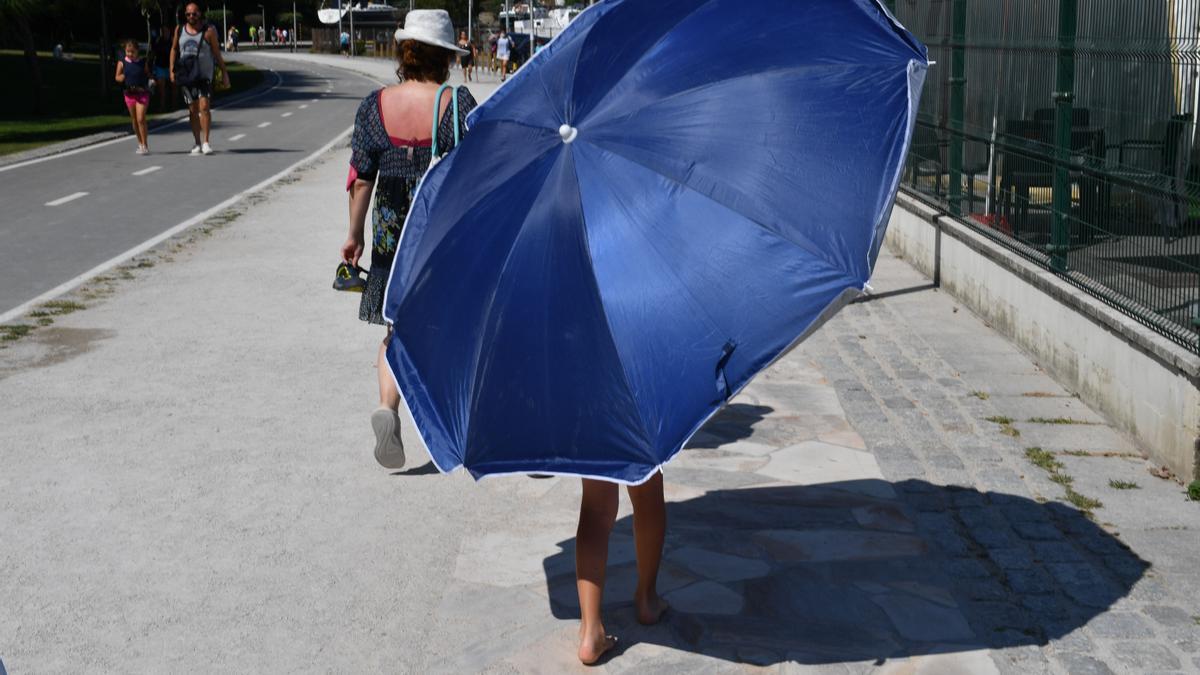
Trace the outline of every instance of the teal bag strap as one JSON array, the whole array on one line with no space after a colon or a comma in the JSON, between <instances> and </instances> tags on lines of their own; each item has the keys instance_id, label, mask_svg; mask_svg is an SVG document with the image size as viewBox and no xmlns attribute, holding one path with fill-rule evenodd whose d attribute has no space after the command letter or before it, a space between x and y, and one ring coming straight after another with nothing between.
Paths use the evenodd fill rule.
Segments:
<instances>
[{"instance_id":1,"label":"teal bag strap","mask_svg":"<svg viewBox=\"0 0 1200 675\"><path fill-rule=\"evenodd\" d=\"M460 140L458 93L457 89L448 84L442 84L436 95L434 104L431 149L431 153L434 158L438 157L438 131L440 124L440 102L444 91L449 87L452 92L452 99L451 104L453 121L454 139L454 147L457 147Z\"/></svg>"}]
</instances>

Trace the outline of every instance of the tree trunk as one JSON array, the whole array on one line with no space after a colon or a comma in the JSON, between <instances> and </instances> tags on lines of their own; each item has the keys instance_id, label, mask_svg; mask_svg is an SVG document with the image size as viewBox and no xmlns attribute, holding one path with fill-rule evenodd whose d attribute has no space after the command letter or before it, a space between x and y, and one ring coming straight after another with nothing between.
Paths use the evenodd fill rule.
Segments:
<instances>
[{"instance_id":1,"label":"tree trunk","mask_svg":"<svg viewBox=\"0 0 1200 675\"><path fill-rule=\"evenodd\" d=\"M113 76L113 71L116 67L110 68L111 51L108 38L108 33L107 14L105 4L105 0L100 0L101 24L100 49L101 89L102 95L107 98L110 88L110 80Z\"/></svg>"},{"instance_id":2,"label":"tree trunk","mask_svg":"<svg viewBox=\"0 0 1200 675\"><path fill-rule=\"evenodd\" d=\"M43 113L43 105L42 82L34 38L27 16L17 15L15 22L30 76L31 92L32 114L36 116Z\"/></svg>"}]
</instances>

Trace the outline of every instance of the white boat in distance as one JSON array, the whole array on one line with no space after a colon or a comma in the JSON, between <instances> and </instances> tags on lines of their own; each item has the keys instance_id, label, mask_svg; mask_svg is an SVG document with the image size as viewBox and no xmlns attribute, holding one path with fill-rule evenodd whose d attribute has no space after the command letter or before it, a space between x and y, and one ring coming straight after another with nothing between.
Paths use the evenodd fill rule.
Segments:
<instances>
[{"instance_id":1,"label":"white boat in distance","mask_svg":"<svg viewBox=\"0 0 1200 675\"><path fill-rule=\"evenodd\" d=\"M572 20L582 12L582 8L574 7L548 9L534 8L532 20L535 35L540 38L551 38L562 32ZM507 19L511 20L512 29L514 33L529 34L530 15L528 5L515 5L509 12L502 12L497 16L502 23Z\"/></svg>"},{"instance_id":2,"label":"white boat in distance","mask_svg":"<svg viewBox=\"0 0 1200 675\"><path fill-rule=\"evenodd\" d=\"M318 19L325 24L337 24L340 20L347 19L346 15L353 9L355 22L368 23L388 22L398 20L400 10L390 5L384 3L343 0L340 8L322 8L318 10Z\"/></svg>"}]
</instances>

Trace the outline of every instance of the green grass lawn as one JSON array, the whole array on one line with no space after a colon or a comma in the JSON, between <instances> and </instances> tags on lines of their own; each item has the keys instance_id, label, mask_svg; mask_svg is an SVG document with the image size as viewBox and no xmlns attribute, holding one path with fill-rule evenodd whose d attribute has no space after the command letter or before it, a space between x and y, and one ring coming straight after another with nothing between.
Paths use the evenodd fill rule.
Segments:
<instances>
[{"instance_id":1,"label":"green grass lawn","mask_svg":"<svg viewBox=\"0 0 1200 675\"><path fill-rule=\"evenodd\" d=\"M43 82L44 111L42 115L32 115L26 66L21 53L2 49L0 53L0 81L10 82L7 94L0 98L0 155L23 151L40 146L112 129L129 129L129 116L125 109L119 84L114 81L107 97L102 94L98 56L80 54L73 60L56 61L47 54L38 56ZM262 81L263 73L242 63L229 62L232 89L214 95L216 100L253 88ZM159 109L156 95L151 102L151 121L178 107L165 110ZM113 73L105 73L111 81Z\"/></svg>"}]
</instances>

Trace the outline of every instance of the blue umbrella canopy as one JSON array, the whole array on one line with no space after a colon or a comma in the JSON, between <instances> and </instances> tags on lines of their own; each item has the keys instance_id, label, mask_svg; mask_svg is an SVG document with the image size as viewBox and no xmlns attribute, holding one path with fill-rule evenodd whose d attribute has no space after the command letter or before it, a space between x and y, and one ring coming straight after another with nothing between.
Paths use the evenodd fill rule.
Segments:
<instances>
[{"instance_id":1,"label":"blue umbrella canopy","mask_svg":"<svg viewBox=\"0 0 1200 675\"><path fill-rule=\"evenodd\" d=\"M469 117L470 132L459 147L427 173L411 208L389 282L384 313L395 325L386 357L432 458L442 472L465 466L475 476L532 472L571 474L633 484L647 479L749 380L865 287L881 244L910 138L927 63L925 48L873 0L605 0L587 11Z\"/></svg>"}]
</instances>

